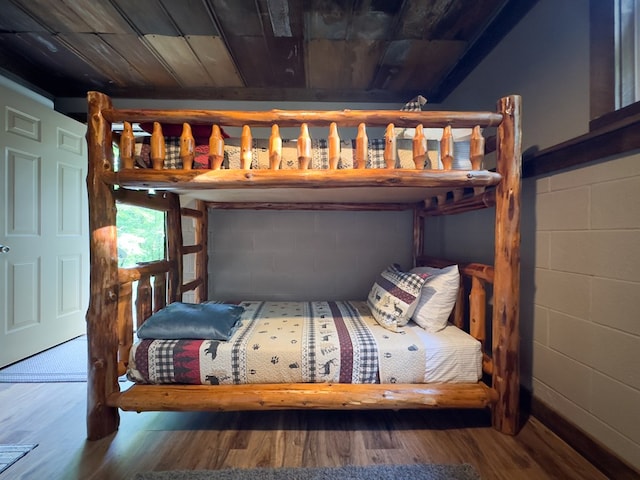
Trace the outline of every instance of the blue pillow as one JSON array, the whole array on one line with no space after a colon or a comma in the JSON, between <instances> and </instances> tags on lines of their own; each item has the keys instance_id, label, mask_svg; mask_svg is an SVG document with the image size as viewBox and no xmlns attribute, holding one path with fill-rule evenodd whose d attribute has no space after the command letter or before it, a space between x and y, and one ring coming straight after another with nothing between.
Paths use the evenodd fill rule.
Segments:
<instances>
[{"instance_id":1,"label":"blue pillow","mask_svg":"<svg viewBox=\"0 0 640 480\"><path fill-rule=\"evenodd\" d=\"M244 311L243 307L236 305L213 303L194 304L178 302L174 302L150 316L137 331L138 337L142 339L199 339L227 341L235 330L241 316Z\"/></svg>"}]
</instances>

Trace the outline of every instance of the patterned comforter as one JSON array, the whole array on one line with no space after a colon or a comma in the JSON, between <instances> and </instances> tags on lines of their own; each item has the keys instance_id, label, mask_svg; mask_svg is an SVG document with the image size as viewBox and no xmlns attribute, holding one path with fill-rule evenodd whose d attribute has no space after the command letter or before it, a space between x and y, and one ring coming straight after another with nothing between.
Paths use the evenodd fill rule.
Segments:
<instances>
[{"instance_id":1,"label":"patterned comforter","mask_svg":"<svg viewBox=\"0 0 640 480\"><path fill-rule=\"evenodd\" d=\"M372 316L365 302L251 302L240 303L245 309L238 328L229 341L205 340L144 340L135 344L131 351L128 378L139 383L224 384L272 383L423 383L425 376L425 350L418 335L406 328L399 333L390 332L379 325Z\"/></svg>"}]
</instances>

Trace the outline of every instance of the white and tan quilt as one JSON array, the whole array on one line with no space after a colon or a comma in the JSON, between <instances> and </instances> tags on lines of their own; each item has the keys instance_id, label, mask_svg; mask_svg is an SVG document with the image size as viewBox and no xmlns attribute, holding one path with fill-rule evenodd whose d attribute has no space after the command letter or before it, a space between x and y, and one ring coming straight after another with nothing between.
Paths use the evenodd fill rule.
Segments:
<instances>
[{"instance_id":1,"label":"white and tan quilt","mask_svg":"<svg viewBox=\"0 0 640 480\"><path fill-rule=\"evenodd\" d=\"M245 308L239 327L228 341L206 340L143 340L135 344L131 351L128 374L130 380L140 383L223 384L282 383L424 383L427 353L419 332L407 327L396 333L386 330L376 322L365 302L334 301L291 302L247 301L239 303Z\"/></svg>"}]
</instances>

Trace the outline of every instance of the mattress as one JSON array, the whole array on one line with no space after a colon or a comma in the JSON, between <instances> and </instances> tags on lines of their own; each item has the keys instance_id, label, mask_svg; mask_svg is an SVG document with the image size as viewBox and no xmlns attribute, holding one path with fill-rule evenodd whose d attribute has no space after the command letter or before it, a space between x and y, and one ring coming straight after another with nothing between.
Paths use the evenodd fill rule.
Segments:
<instances>
[{"instance_id":1,"label":"mattress","mask_svg":"<svg viewBox=\"0 0 640 480\"><path fill-rule=\"evenodd\" d=\"M301 383L476 383L482 374L480 342L451 324L438 333L430 333L411 322L397 334L380 326L373 317L365 301L313 302L282 302L240 301L245 310L233 335L228 341L200 339L160 340L146 339L135 343L131 350L127 375L132 382L152 384L230 384Z\"/></svg>"}]
</instances>

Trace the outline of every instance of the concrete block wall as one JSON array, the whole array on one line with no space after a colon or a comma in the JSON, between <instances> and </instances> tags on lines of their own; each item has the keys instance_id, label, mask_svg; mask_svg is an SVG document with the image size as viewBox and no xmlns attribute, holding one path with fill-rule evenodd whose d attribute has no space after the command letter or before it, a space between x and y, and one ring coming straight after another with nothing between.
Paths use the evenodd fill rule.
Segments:
<instances>
[{"instance_id":1,"label":"concrete block wall","mask_svg":"<svg viewBox=\"0 0 640 480\"><path fill-rule=\"evenodd\" d=\"M637 301L640 297L640 152L537 179L534 211L536 223L536 252L531 272L523 272L523 277L530 275L534 292L533 324L532 385L535 395L625 458L640 467L640 327Z\"/></svg>"},{"instance_id":2,"label":"concrete block wall","mask_svg":"<svg viewBox=\"0 0 640 480\"><path fill-rule=\"evenodd\" d=\"M209 299L306 300L328 300L365 299L378 274L391 263L398 263L404 268L411 268L412 230L412 212L364 212L209 210Z\"/></svg>"}]
</instances>

